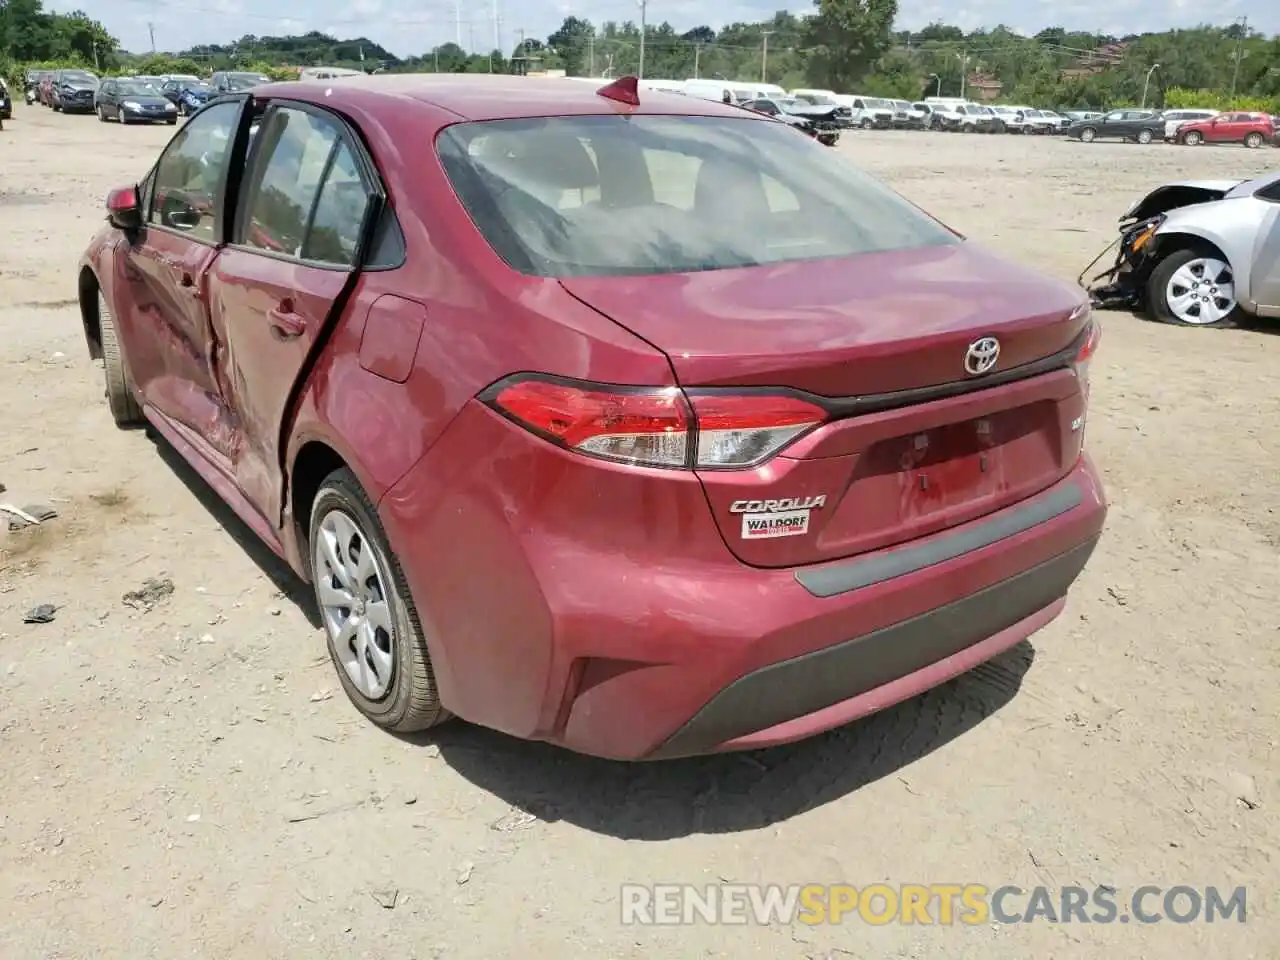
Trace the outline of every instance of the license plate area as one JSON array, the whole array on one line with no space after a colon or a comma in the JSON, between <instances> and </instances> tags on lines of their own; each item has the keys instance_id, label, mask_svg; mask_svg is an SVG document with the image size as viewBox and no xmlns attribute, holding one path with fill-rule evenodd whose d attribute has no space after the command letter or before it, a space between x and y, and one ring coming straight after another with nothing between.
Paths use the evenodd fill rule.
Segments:
<instances>
[{"instance_id":1,"label":"license plate area","mask_svg":"<svg viewBox=\"0 0 1280 960\"><path fill-rule=\"evenodd\" d=\"M882 440L867 448L858 459L848 487L831 522L823 529L823 541L840 542L847 549L871 549L968 521L1046 487L1061 474L1063 450L1058 403L1046 400Z\"/></svg>"}]
</instances>

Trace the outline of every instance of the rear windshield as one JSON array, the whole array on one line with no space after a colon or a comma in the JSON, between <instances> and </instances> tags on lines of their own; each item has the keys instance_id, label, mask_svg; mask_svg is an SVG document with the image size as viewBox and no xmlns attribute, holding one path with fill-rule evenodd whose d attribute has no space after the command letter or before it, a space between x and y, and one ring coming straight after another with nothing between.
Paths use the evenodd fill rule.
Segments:
<instances>
[{"instance_id":1,"label":"rear windshield","mask_svg":"<svg viewBox=\"0 0 1280 960\"><path fill-rule=\"evenodd\" d=\"M445 170L474 223L497 253L518 271L539 276L630 275L698 271L818 259L957 243L957 236L882 185L812 140L781 124L748 119L643 115L564 117L462 123L443 130L436 144Z\"/></svg>"}]
</instances>

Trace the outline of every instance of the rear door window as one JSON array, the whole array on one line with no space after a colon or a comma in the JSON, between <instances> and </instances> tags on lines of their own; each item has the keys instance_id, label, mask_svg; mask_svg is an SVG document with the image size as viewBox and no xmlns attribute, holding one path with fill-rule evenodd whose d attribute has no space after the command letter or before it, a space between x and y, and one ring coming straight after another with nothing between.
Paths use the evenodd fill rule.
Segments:
<instances>
[{"instance_id":1,"label":"rear door window","mask_svg":"<svg viewBox=\"0 0 1280 960\"><path fill-rule=\"evenodd\" d=\"M344 266L354 264L370 195L352 148L343 137L340 125L333 117L293 107L274 106L262 121L254 138L256 154L237 217L236 242L269 253Z\"/></svg>"}]
</instances>

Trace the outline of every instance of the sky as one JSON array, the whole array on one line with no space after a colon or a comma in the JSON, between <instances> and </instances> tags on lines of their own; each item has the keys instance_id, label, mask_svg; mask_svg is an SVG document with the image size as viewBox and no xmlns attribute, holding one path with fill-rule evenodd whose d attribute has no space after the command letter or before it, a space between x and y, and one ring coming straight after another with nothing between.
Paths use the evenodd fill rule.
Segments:
<instances>
[{"instance_id":1,"label":"sky","mask_svg":"<svg viewBox=\"0 0 1280 960\"><path fill-rule=\"evenodd\" d=\"M151 30L156 50L181 50L199 43L226 43L247 34L278 35L320 30L341 38L365 36L401 57L423 53L441 43L460 40L463 47L485 53L495 45L494 0L274 0L264 3L253 0L46 0L45 8L64 12L78 8L103 23L128 51L143 52L152 48ZM936 0L899 0L898 29L918 28L937 20L971 29L1002 24L1029 35L1050 26L1120 35L1196 26L1210 17L1221 26L1245 15L1254 30L1280 35L1280 2L1276 0L1217 0L1209 12L1200 0L976 0L961 0L944 5ZM555 30L566 15L574 15L596 21L639 19L638 0L496 0L502 50L513 47L522 28L530 37L544 37ZM800 14L812 10L812 4L783 0L730 0L726 4L687 0L650 0L646 9L649 22L670 21L677 30L763 19L785 6Z\"/></svg>"}]
</instances>

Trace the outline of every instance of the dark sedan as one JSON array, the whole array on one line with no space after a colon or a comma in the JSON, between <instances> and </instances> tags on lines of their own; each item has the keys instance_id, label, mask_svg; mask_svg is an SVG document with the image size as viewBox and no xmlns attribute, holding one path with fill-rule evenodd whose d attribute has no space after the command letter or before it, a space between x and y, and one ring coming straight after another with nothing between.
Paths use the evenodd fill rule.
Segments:
<instances>
[{"instance_id":1,"label":"dark sedan","mask_svg":"<svg viewBox=\"0 0 1280 960\"><path fill-rule=\"evenodd\" d=\"M1165 125L1162 115L1155 111L1128 109L1112 111L1102 116L1075 122L1066 127L1064 133L1068 138L1077 139L1087 143L1099 139L1118 139L1147 144L1155 140L1164 140Z\"/></svg>"},{"instance_id":2,"label":"dark sedan","mask_svg":"<svg viewBox=\"0 0 1280 960\"><path fill-rule=\"evenodd\" d=\"M255 72L222 71L213 73L209 83L217 93L230 93L248 90L254 87L272 82L270 77Z\"/></svg>"},{"instance_id":3,"label":"dark sedan","mask_svg":"<svg viewBox=\"0 0 1280 960\"><path fill-rule=\"evenodd\" d=\"M100 120L104 122L113 119L123 124L161 121L171 124L176 124L177 108L152 84L141 80L125 78L104 80L97 91L96 100L96 111Z\"/></svg>"},{"instance_id":4,"label":"dark sedan","mask_svg":"<svg viewBox=\"0 0 1280 960\"><path fill-rule=\"evenodd\" d=\"M777 119L804 132L826 146L835 146L840 134L840 124L836 114L838 103L827 107L788 97L762 98L743 103L744 107Z\"/></svg>"},{"instance_id":5,"label":"dark sedan","mask_svg":"<svg viewBox=\"0 0 1280 960\"><path fill-rule=\"evenodd\" d=\"M0 76L0 120L9 119L12 114L12 100L6 83L4 79Z\"/></svg>"},{"instance_id":6,"label":"dark sedan","mask_svg":"<svg viewBox=\"0 0 1280 960\"><path fill-rule=\"evenodd\" d=\"M198 110L215 92L213 86L206 81L182 79L171 79L162 85L161 92L175 107L180 115L186 116Z\"/></svg>"},{"instance_id":7,"label":"dark sedan","mask_svg":"<svg viewBox=\"0 0 1280 960\"><path fill-rule=\"evenodd\" d=\"M95 95L100 82L98 77L90 71L75 69L64 69L55 72L50 85L50 104L55 111L92 113L95 109Z\"/></svg>"}]
</instances>

